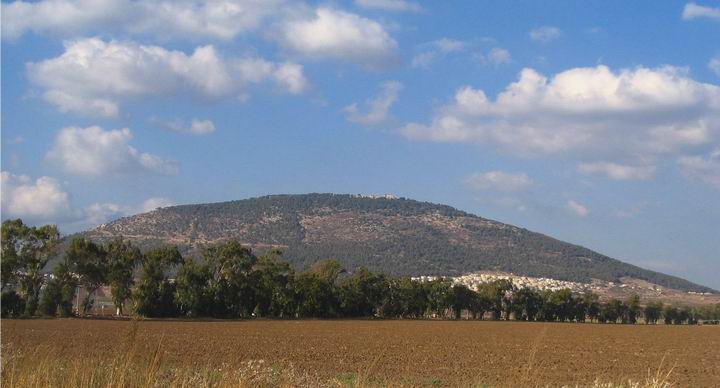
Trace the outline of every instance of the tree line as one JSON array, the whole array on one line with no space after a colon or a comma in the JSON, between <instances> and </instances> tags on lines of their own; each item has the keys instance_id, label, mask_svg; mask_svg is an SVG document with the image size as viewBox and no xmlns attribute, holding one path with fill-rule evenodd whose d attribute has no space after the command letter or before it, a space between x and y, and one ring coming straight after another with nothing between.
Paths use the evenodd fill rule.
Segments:
<instances>
[{"instance_id":1,"label":"tree line","mask_svg":"<svg viewBox=\"0 0 720 388\"><path fill-rule=\"evenodd\" d=\"M318 260L308 271L296 272L283 260L281 250L273 250L258 256L235 240L204 248L199 257L184 258L176 247L161 247L142 252L130 242L118 238L102 246L81 237L73 238L49 277L42 273L59 244L59 234L55 226L30 227L19 220L10 220L2 223L2 316L72 316L77 287L87 290L77 313L87 314L93 307L95 290L107 285L119 315L129 312L147 317L282 318L353 318L364 317L397 318L511 319L533 321L636 323L643 317L646 323L691 324L700 319L720 319L720 305L697 309L651 302L643 306L636 294L624 301L613 299L601 304L597 295L590 293L575 295L569 289L540 291L515 287L508 279L482 284L475 290L444 277L429 281L390 277L361 267L350 273L335 259Z\"/></svg>"}]
</instances>

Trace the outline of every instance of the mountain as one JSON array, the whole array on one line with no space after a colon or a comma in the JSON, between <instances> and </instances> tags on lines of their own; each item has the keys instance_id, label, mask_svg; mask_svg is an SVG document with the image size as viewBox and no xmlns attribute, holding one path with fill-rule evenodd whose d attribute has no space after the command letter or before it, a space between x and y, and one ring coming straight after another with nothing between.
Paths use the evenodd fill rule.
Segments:
<instances>
[{"instance_id":1,"label":"mountain","mask_svg":"<svg viewBox=\"0 0 720 388\"><path fill-rule=\"evenodd\" d=\"M665 287L686 291L707 292L712 290L680 278L648 270L616 260L580 246L571 244L521 228L476 216L448 206L389 196L370 196L323 194L275 195L228 202L174 206L119 219L81 234L100 243L121 236L144 248L172 243L191 255L203 246L233 238L260 251L275 247L283 249L285 258L297 269L307 268L319 258L337 257L349 270L362 266L393 275L456 275L484 270L510 272L521 275L585 282L594 279L617 282L625 278L639 279Z\"/></svg>"}]
</instances>

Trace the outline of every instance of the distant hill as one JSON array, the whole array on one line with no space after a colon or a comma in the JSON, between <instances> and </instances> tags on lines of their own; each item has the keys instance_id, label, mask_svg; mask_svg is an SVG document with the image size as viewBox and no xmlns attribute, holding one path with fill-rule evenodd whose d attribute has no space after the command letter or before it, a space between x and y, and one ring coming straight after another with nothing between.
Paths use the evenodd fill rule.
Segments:
<instances>
[{"instance_id":1,"label":"distant hill","mask_svg":"<svg viewBox=\"0 0 720 388\"><path fill-rule=\"evenodd\" d=\"M283 248L285 258L297 269L307 268L318 259L332 257L336 258L351 270L360 266L394 275L455 275L484 270L504 271L522 275L586 282L592 280L617 281L625 277L640 279L666 287L687 291L707 292L712 290L680 278L648 270L613 259L583 247L571 244L525 229L483 218L446 206L402 198L325 194L275 195L228 202L167 207L114 221L83 233L87 237L103 243L120 235L144 248L165 244L173 244L190 253L205 245L234 238L260 251L275 247Z\"/></svg>"}]
</instances>

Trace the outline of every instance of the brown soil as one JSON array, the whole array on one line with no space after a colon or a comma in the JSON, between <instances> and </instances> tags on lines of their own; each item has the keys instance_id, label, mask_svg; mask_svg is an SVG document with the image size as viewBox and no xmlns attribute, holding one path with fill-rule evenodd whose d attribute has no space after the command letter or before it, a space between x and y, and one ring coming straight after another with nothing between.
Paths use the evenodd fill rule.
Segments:
<instances>
[{"instance_id":1,"label":"brown soil","mask_svg":"<svg viewBox=\"0 0 720 388\"><path fill-rule=\"evenodd\" d=\"M150 353L161 344L164 362L181 365L195 364L206 365L233 364L248 360L261 360L273 364L294 366L328 378L351 375L372 376L383 380L423 384L512 386L585 385L594 381L617 382L631 378L643 382L659 368L665 373L672 368L670 380L681 386L720 386L720 327L700 326L663 326L460 321L259 321L144 321L139 323L136 344ZM133 324L128 321L63 319L59 320L2 320L2 350L28 350L43 344L67 358L107 357L116 354Z\"/></svg>"}]
</instances>

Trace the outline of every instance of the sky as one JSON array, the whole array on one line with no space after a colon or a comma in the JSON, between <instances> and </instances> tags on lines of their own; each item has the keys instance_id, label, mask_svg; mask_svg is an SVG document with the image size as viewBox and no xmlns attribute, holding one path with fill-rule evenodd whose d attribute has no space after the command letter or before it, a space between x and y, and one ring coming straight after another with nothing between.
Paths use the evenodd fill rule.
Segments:
<instances>
[{"instance_id":1,"label":"sky","mask_svg":"<svg viewBox=\"0 0 720 388\"><path fill-rule=\"evenodd\" d=\"M125 216L168 205L225 201L271 194L316 192L387 194L444 204L591 248L614 258L720 289L720 2L642 1L487 1L417 2L408 0L300 1L270 0L168 1L138 0L2 1L2 219L20 218L31 224L56 223L64 234L76 232Z\"/></svg>"}]
</instances>

